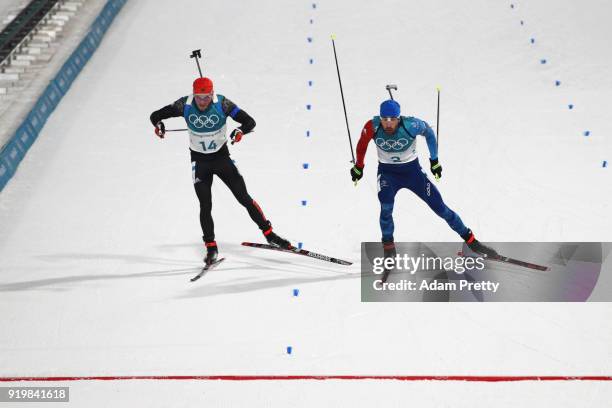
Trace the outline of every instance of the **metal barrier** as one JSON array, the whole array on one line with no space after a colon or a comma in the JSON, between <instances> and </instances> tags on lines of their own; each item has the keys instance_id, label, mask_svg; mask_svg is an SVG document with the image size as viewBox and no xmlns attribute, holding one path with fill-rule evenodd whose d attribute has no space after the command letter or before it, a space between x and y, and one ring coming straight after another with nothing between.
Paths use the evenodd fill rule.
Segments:
<instances>
[{"instance_id":1,"label":"metal barrier","mask_svg":"<svg viewBox=\"0 0 612 408\"><path fill-rule=\"evenodd\" d=\"M32 0L8 25L0 34L0 72L5 66L10 65L13 56L15 52L19 52L20 48L27 43L35 33L36 26L52 12L62 1L58 0Z\"/></svg>"}]
</instances>

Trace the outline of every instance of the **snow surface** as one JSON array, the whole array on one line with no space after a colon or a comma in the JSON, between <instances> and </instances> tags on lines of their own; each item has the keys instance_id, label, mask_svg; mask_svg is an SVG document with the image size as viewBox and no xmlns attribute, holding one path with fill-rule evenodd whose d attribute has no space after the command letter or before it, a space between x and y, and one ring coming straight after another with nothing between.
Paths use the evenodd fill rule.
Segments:
<instances>
[{"instance_id":1,"label":"snow surface","mask_svg":"<svg viewBox=\"0 0 612 408\"><path fill-rule=\"evenodd\" d=\"M612 123L607 119L612 91L609 14L612 6L601 0L517 2L487 1L324 1L315 3L275 1L208 3L192 0L148 2L132 0L123 8L100 47L53 115L0 198L0 376L297 374L412 375L610 375L612 371L612 307L605 303L410 304L406 303L360 303L359 242L379 240L375 150L369 146L364 179L354 188L348 174L350 157L330 37L335 34L353 142L386 95L384 84L397 82L403 112L435 124L435 87L442 87L440 159L445 171L438 185L445 200L484 241L610 241L612 187L602 161L610 159ZM280 382L131 382L72 382L74 406L193 406L198 401L214 406L373 406L405 406L406 401L425 406L605 406L612 395L611 383L524 383ZM280 234L311 249L356 262L349 268L295 256L241 247L241 241L263 241L258 230L219 179L213 187L217 240L226 262L194 285L188 281L199 270L203 249L185 134L175 132L162 141L154 137L148 117L152 111L188 93L197 68L188 56L192 49L203 48L205 73L213 78L217 89L255 117L258 128L230 149L253 195ZM451 241L459 238L411 193L402 190L396 200L396 241ZM428 161L425 141L419 145L422 164ZM185 126L177 119L166 121L167 128Z\"/></svg>"}]
</instances>

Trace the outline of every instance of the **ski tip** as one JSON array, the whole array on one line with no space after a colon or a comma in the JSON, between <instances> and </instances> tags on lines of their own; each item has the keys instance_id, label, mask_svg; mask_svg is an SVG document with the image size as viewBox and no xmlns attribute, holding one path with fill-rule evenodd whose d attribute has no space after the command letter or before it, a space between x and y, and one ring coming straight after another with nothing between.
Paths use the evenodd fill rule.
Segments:
<instances>
[{"instance_id":1,"label":"ski tip","mask_svg":"<svg viewBox=\"0 0 612 408\"><path fill-rule=\"evenodd\" d=\"M331 35L331 39L334 40L336 39L336 35L332 33Z\"/></svg>"},{"instance_id":2,"label":"ski tip","mask_svg":"<svg viewBox=\"0 0 612 408\"><path fill-rule=\"evenodd\" d=\"M436 86L436 91L439 93L441 90L440 86Z\"/></svg>"}]
</instances>

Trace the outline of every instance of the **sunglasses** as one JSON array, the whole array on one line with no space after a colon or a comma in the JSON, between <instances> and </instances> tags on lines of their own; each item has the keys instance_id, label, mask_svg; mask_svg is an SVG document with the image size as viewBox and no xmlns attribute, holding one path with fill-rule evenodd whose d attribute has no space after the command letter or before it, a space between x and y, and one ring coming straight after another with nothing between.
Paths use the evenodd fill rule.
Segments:
<instances>
[{"instance_id":1,"label":"sunglasses","mask_svg":"<svg viewBox=\"0 0 612 408\"><path fill-rule=\"evenodd\" d=\"M399 117L381 117L381 121L384 122L390 122L394 121L399 120Z\"/></svg>"},{"instance_id":2,"label":"sunglasses","mask_svg":"<svg viewBox=\"0 0 612 408\"><path fill-rule=\"evenodd\" d=\"M203 102L208 100L211 99L212 99L213 95L212 91L211 93L205 94L195 94L194 97L196 99Z\"/></svg>"}]
</instances>

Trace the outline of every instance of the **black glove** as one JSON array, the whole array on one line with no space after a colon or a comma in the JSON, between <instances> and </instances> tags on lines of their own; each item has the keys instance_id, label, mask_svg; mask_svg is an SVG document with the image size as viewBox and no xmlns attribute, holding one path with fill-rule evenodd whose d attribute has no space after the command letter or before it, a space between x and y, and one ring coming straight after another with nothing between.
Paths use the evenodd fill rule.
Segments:
<instances>
[{"instance_id":1,"label":"black glove","mask_svg":"<svg viewBox=\"0 0 612 408\"><path fill-rule=\"evenodd\" d=\"M431 167L430 166L431 173L435 176L436 180L440 180L442 173L442 166L439 164L438 159L430 159L429 158Z\"/></svg>"},{"instance_id":2,"label":"black glove","mask_svg":"<svg viewBox=\"0 0 612 408\"><path fill-rule=\"evenodd\" d=\"M363 167L360 167L356 165L355 165L351 168L350 172L352 179L353 182L357 181L361 179L363 175Z\"/></svg>"},{"instance_id":3,"label":"black glove","mask_svg":"<svg viewBox=\"0 0 612 408\"><path fill-rule=\"evenodd\" d=\"M155 127L155 133L158 137L163 139L165 135L165 126L163 122L161 121L157 123Z\"/></svg>"}]
</instances>

